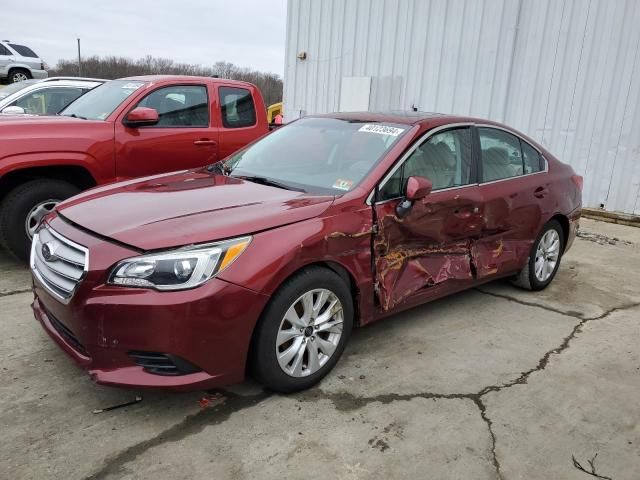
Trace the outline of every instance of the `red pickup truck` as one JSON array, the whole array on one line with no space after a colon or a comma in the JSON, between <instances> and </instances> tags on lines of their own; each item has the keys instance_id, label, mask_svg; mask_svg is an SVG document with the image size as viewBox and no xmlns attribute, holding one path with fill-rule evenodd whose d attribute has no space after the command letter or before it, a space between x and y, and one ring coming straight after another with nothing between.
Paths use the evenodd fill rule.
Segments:
<instances>
[{"instance_id":1,"label":"red pickup truck","mask_svg":"<svg viewBox=\"0 0 640 480\"><path fill-rule=\"evenodd\" d=\"M250 83L215 78L184 76L142 76L110 81L92 90L70 105L57 116L46 117L26 116L0 116L0 244L18 258L27 259L30 241L40 219L63 200L93 186L130 178L198 167L213 163L267 133L269 129L263 99L258 89Z\"/></svg>"}]
</instances>

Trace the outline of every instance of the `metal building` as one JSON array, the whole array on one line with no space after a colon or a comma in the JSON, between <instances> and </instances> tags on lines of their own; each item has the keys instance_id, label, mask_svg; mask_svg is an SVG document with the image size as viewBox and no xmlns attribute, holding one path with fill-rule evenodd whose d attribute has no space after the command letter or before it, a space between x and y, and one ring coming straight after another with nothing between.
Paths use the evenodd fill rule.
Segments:
<instances>
[{"instance_id":1,"label":"metal building","mask_svg":"<svg viewBox=\"0 0 640 480\"><path fill-rule=\"evenodd\" d=\"M585 177L584 205L640 215L640 0L288 0L288 11L284 89L285 119L290 120L306 114L344 110L416 109L478 116L504 122L530 135Z\"/></svg>"}]
</instances>

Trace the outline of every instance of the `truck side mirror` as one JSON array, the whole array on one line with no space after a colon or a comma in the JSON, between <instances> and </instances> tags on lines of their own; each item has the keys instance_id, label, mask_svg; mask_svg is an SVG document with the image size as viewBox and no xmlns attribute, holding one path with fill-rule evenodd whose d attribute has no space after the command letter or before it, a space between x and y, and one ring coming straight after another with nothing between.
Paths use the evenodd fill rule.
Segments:
<instances>
[{"instance_id":1,"label":"truck side mirror","mask_svg":"<svg viewBox=\"0 0 640 480\"><path fill-rule=\"evenodd\" d=\"M144 126L151 126L157 124L159 121L159 115L156 109L145 107L136 107L127 114L123 122L126 127L134 128Z\"/></svg>"}]
</instances>

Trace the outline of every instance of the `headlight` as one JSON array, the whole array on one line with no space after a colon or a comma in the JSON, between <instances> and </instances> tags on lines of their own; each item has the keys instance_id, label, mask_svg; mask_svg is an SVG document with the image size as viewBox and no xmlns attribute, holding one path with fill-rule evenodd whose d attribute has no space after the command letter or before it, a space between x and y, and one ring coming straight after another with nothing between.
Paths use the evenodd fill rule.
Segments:
<instances>
[{"instance_id":1,"label":"headlight","mask_svg":"<svg viewBox=\"0 0 640 480\"><path fill-rule=\"evenodd\" d=\"M178 290L192 288L200 285L205 282L228 266L244 251L251 241L251 236L207 245L195 246L154 254L130 258L118 263L109 276L108 284L135 287L152 288L160 290Z\"/></svg>"}]
</instances>

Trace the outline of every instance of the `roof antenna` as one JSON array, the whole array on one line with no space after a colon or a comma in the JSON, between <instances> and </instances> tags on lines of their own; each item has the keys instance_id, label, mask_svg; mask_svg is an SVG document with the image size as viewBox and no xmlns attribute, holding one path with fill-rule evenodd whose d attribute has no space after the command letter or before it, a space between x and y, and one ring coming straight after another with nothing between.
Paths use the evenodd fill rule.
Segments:
<instances>
[{"instance_id":1,"label":"roof antenna","mask_svg":"<svg viewBox=\"0 0 640 480\"><path fill-rule=\"evenodd\" d=\"M413 112L417 112L418 110L418 106L414 105L416 104L414 102L411 106L411 108Z\"/></svg>"}]
</instances>

